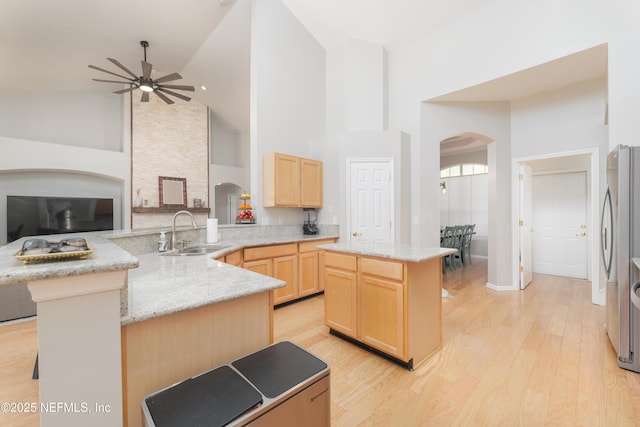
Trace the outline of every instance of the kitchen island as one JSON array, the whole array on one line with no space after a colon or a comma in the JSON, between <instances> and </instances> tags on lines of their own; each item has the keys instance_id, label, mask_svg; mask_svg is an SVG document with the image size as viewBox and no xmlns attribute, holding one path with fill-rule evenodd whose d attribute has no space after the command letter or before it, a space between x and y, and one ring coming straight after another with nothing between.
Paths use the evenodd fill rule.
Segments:
<instances>
[{"instance_id":1,"label":"kitchen island","mask_svg":"<svg viewBox=\"0 0 640 427\"><path fill-rule=\"evenodd\" d=\"M101 235L83 234L96 250L85 259L24 265L13 257L22 245L22 239L0 248L0 285L26 282L34 300L38 305L38 328L40 405L54 405L49 412L40 410L41 425L86 426L141 425L140 401L145 395L239 357L265 347L273 341L271 291L285 285L282 281L212 260L207 256L182 257L164 256L152 253L133 256ZM57 234L56 241L67 236Z\"/></svg>"},{"instance_id":2,"label":"kitchen island","mask_svg":"<svg viewBox=\"0 0 640 427\"><path fill-rule=\"evenodd\" d=\"M317 247L325 250L325 322L331 333L370 349L411 370L442 347L442 278L441 257L457 252L453 249L433 248L420 248L402 245L356 243L322 244Z\"/></svg>"}]
</instances>

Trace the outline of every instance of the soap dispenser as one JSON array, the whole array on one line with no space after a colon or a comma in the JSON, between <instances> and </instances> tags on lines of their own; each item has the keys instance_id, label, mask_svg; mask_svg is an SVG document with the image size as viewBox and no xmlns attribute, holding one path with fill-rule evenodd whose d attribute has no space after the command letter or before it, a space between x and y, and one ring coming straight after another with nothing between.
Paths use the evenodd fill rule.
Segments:
<instances>
[{"instance_id":1,"label":"soap dispenser","mask_svg":"<svg viewBox=\"0 0 640 427\"><path fill-rule=\"evenodd\" d=\"M166 236L166 231L165 233L164 231L160 233L160 238L158 244L158 251L161 252L166 252L168 248L168 242Z\"/></svg>"}]
</instances>

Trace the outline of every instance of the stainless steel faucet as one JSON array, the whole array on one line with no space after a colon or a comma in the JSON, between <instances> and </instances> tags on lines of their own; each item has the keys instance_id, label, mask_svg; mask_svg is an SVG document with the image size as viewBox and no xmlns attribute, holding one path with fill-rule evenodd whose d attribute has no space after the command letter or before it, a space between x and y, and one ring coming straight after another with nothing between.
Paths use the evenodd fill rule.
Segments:
<instances>
[{"instance_id":1,"label":"stainless steel faucet","mask_svg":"<svg viewBox=\"0 0 640 427\"><path fill-rule=\"evenodd\" d=\"M197 229L197 224L193 216L190 212L185 210L180 210L182 211L179 211L173 216L172 221L172 228L171 245L171 249L174 250L176 249L176 232L175 228L176 226L176 219L179 215L184 214L188 215L191 219L193 229Z\"/></svg>"}]
</instances>

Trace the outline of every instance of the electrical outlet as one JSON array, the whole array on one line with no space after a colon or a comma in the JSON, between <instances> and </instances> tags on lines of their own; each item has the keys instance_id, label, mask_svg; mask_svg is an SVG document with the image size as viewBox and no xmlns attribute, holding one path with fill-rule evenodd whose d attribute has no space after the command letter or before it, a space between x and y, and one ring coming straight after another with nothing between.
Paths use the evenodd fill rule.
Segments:
<instances>
[{"instance_id":1,"label":"electrical outlet","mask_svg":"<svg viewBox=\"0 0 640 427\"><path fill-rule=\"evenodd\" d=\"M337 216L333 216L332 218L332 222L334 225L338 224Z\"/></svg>"},{"instance_id":2,"label":"electrical outlet","mask_svg":"<svg viewBox=\"0 0 640 427\"><path fill-rule=\"evenodd\" d=\"M283 218L279 217L281 218L278 218L278 223L279 225L283 225L284 221Z\"/></svg>"}]
</instances>

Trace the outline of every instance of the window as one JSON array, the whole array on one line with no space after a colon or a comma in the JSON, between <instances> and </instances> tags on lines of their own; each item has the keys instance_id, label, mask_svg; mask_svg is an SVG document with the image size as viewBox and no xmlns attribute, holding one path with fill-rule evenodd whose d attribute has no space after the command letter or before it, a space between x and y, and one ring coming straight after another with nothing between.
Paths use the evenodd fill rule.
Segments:
<instances>
[{"instance_id":1,"label":"window","mask_svg":"<svg viewBox=\"0 0 640 427\"><path fill-rule=\"evenodd\" d=\"M486 174L488 173L488 166L481 164L463 164L451 166L441 169L440 178L456 177L463 176Z\"/></svg>"}]
</instances>

